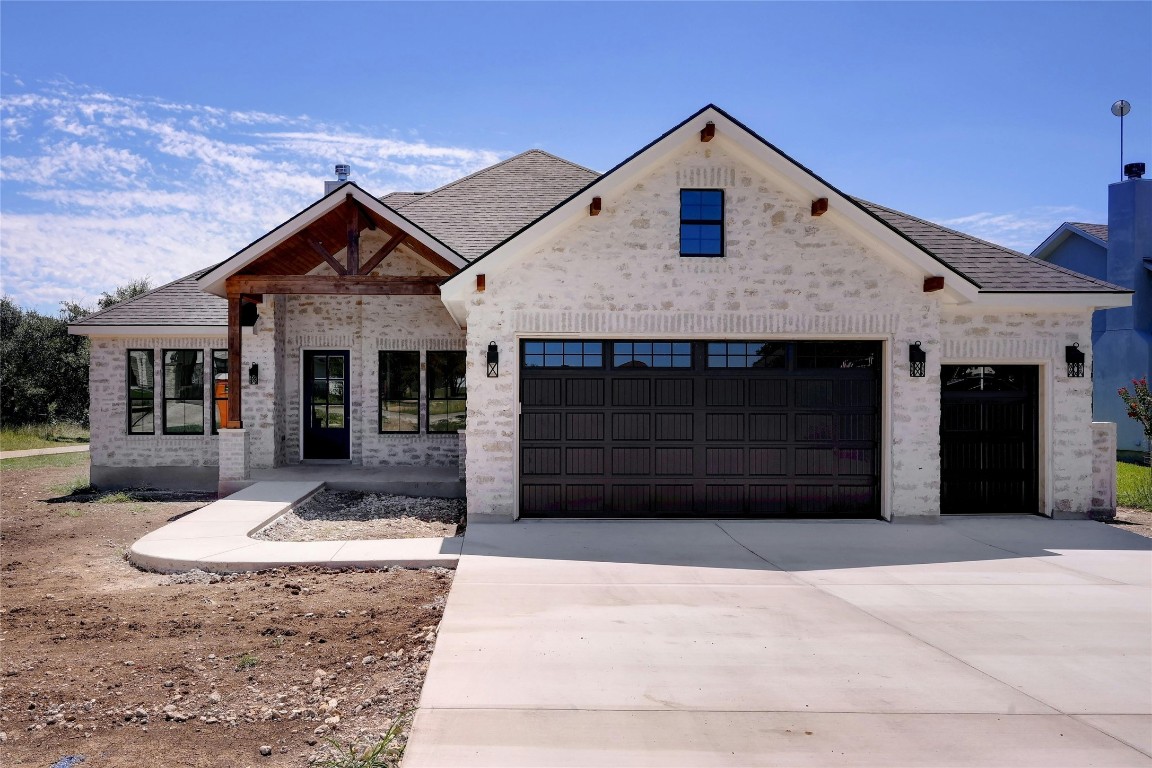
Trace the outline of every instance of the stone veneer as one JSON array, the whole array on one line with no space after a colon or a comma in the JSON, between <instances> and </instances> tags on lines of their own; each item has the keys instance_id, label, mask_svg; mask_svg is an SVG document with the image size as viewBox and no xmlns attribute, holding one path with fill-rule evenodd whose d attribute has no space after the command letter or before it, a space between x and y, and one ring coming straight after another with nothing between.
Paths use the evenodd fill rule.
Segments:
<instances>
[{"instance_id":1,"label":"stone veneer","mask_svg":"<svg viewBox=\"0 0 1152 768\"><path fill-rule=\"evenodd\" d=\"M840 338L883 339L891 352L883 370L885 396L882 426L884 513L896 519L925 519L939 515L940 475L940 365L943 360L1042 364L1042 423L1051 448L1041 460L1047 482L1045 510L1085 511L1090 503L1090 380L1068 380L1061 369L1064 345L1076 341L1089 353L1091 310L1076 314L1030 314L961 310L942 304L942 293L924 294L920 277L904 273L826 219L810 216L810 200L790 198L773 179L754 172L714 143L690 145L654 169L621 196L604 199L602 214L572 223L545 245L488 274L486 292L472 294L468 324L468 495L470 514L511 518L517 516L518 339L526 337L683 339ZM678 251L679 189L697 187L724 188L726 252L724 258L681 258ZM928 354L928 376L908 377L908 344L919 340ZM484 377L484 350L491 339L498 343L502 357L500 378Z\"/></svg>"},{"instance_id":2,"label":"stone veneer","mask_svg":"<svg viewBox=\"0 0 1152 768\"><path fill-rule=\"evenodd\" d=\"M1117 425L1112 422L1092 422L1091 427L1093 449L1091 513L1099 517L1114 517L1117 505L1117 470L1116 466L1117 444Z\"/></svg>"}]
</instances>

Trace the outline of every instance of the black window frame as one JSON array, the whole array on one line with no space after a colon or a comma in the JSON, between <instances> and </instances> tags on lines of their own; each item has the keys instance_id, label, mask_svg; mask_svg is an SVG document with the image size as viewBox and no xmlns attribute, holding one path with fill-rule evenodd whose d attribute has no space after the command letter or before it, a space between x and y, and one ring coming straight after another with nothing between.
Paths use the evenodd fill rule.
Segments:
<instances>
[{"instance_id":1,"label":"black window frame","mask_svg":"<svg viewBox=\"0 0 1152 768\"><path fill-rule=\"evenodd\" d=\"M592 341L567 339L535 339L521 341L521 365L526 368L554 369L575 368L599 369L605 366L609 357L605 349L606 342L599 340Z\"/></svg>"},{"instance_id":2,"label":"black window frame","mask_svg":"<svg viewBox=\"0 0 1152 768\"><path fill-rule=\"evenodd\" d=\"M195 349L183 348L181 349L162 349L162 356L162 429L164 435L179 436L193 436L205 434L204 419L205 415L204 378L204 349ZM190 391L198 391L200 398L184 397L170 397L168 393L168 353L193 354L199 356L199 384L181 385ZM169 402L196 402L200 403L200 416L199 431L186 430L177 432L169 430L168 419ZM192 370L195 371L195 363Z\"/></svg>"},{"instance_id":3,"label":"black window frame","mask_svg":"<svg viewBox=\"0 0 1152 768\"><path fill-rule=\"evenodd\" d=\"M611 354L610 367L616 370L635 368L644 368L656 370L690 370L693 366L693 345L691 341L681 340L630 340L615 340L610 343Z\"/></svg>"},{"instance_id":4,"label":"black window frame","mask_svg":"<svg viewBox=\"0 0 1152 768\"><path fill-rule=\"evenodd\" d=\"M679 241L680 257L721 258L725 256L725 225L726 197L723 189L707 188L681 188L680 193L680 212ZM685 226L716 226L719 230L718 252L694 251L685 250L685 243L684 230ZM704 203L685 203L685 193L714 193L719 195L719 218L705 218L686 216L690 211L685 208L693 205L700 206Z\"/></svg>"},{"instance_id":5,"label":"black window frame","mask_svg":"<svg viewBox=\"0 0 1152 768\"><path fill-rule=\"evenodd\" d=\"M131 435L155 435L156 410L155 405L155 349L129 348L126 352L126 359L125 379L127 396L126 401L126 434ZM147 388L147 397L137 397L134 392L132 359L133 353L143 353L147 355L148 362L149 378ZM151 427L148 431L133 431L133 405L137 402L147 402L149 407ZM146 389L142 383L134 389Z\"/></svg>"},{"instance_id":6,"label":"black window frame","mask_svg":"<svg viewBox=\"0 0 1152 768\"><path fill-rule=\"evenodd\" d=\"M421 430L420 406L422 399L420 376L420 352L408 350L378 350L378 434L387 435L400 435L420 434ZM411 398L398 398L390 397L389 384L391 374L394 369L392 360L401 356L409 356L415 360L415 395ZM416 410L416 418L415 429L384 429L384 414L388 412L386 403L412 403Z\"/></svg>"},{"instance_id":7,"label":"black window frame","mask_svg":"<svg viewBox=\"0 0 1152 768\"><path fill-rule=\"evenodd\" d=\"M426 411L426 434L454 434L466 428L467 418L466 352L451 350L428 350L426 354L426 370L427 378L425 395ZM445 403L445 411L443 415L448 415L448 403L463 402L463 424L451 429L436 429L434 418L434 403ZM434 362L434 357L442 357L454 360L453 364L455 376L445 376L445 386L449 385L448 378L456 379L451 389L455 394L451 396L436 396L439 382L433 376L439 376L438 364Z\"/></svg>"}]
</instances>

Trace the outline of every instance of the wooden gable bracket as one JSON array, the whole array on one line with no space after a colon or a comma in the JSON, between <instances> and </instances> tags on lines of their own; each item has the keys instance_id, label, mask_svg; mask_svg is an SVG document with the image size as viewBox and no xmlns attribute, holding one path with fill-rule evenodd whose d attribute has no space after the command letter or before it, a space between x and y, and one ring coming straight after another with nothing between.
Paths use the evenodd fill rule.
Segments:
<instances>
[{"instance_id":1,"label":"wooden gable bracket","mask_svg":"<svg viewBox=\"0 0 1152 768\"><path fill-rule=\"evenodd\" d=\"M368 275L374 269L407 238L407 233L401 231L392 237L374 254L361 266L359 273L361 275Z\"/></svg>"},{"instance_id":2,"label":"wooden gable bracket","mask_svg":"<svg viewBox=\"0 0 1152 768\"><path fill-rule=\"evenodd\" d=\"M929 276L924 279L923 286L923 292L927 293L942 290L945 284L945 276Z\"/></svg>"},{"instance_id":3,"label":"wooden gable bracket","mask_svg":"<svg viewBox=\"0 0 1152 768\"><path fill-rule=\"evenodd\" d=\"M346 194L346 200L349 205L347 224L347 241L346 262L347 274L358 275L360 271L359 257L360 225L362 214L352 194Z\"/></svg>"},{"instance_id":4,"label":"wooden gable bracket","mask_svg":"<svg viewBox=\"0 0 1152 768\"><path fill-rule=\"evenodd\" d=\"M599 215L602 209L602 202L601 197L597 196L592 198L592 200L589 206L589 216L595 216Z\"/></svg>"},{"instance_id":5,"label":"wooden gable bracket","mask_svg":"<svg viewBox=\"0 0 1152 768\"><path fill-rule=\"evenodd\" d=\"M822 197L812 201L811 206L811 214L814 218L820 216L827 212L829 208L829 203L828 198Z\"/></svg>"},{"instance_id":6,"label":"wooden gable bracket","mask_svg":"<svg viewBox=\"0 0 1152 768\"><path fill-rule=\"evenodd\" d=\"M700 132L700 142L710 142L715 137L716 127L712 121L708 121L705 126Z\"/></svg>"},{"instance_id":7,"label":"wooden gable bracket","mask_svg":"<svg viewBox=\"0 0 1152 768\"><path fill-rule=\"evenodd\" d=\"M349 274L344 266L337 260L317 241L311 238L304 238L309 246L321 256L338 275L343 276Z\"/></svg>"},{"instance_id":8,"label":"wooden gable bracket","mask_svg":"<svg viewBox=\"0 0 1152 768\"><path fill-rule=\"evenodd\" d=\"M364 228L374 231L378 228L373 215L358 201L353 198L352 195L347 195L358 212L364 225Z\"/></svg>"}]
</instances>

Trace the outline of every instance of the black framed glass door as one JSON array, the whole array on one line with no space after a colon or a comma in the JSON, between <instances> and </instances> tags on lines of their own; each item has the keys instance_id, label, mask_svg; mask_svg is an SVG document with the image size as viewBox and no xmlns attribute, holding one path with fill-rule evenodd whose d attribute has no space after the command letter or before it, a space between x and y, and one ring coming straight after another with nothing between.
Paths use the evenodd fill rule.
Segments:
<instances>
[{"instance_id":1,"label":"black framed glass door","mask_svg":"<svg viewBox=\"0 0 1152 768\"><path fill-rule=\"evenodd\" d=\"M350 458L350 424L348 394L350 352L346 351L304 351L304 375L303 398L304 415L303 436L303 458L321 460L346 460Z\"/></svg>"}]
</instances>

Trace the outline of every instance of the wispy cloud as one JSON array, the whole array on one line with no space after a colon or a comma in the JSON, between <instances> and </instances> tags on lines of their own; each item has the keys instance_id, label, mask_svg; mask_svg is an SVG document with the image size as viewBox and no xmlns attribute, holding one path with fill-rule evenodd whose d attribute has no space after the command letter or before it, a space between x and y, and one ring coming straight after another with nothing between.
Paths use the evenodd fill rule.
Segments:
<instances>
[{"instance_id":1,"label":"wispy cloud","mask_svg":"<svg viewBox=\"0 0 1152 768\"><path fill-rule=\"evenodd\" d=\"M467 147L439 146L390 131L374 132L359 126L326 123L309 117L223 109L212 105L181 104L157 98L113 94L66 82L26 85L13 75L4 72L4 94L0 99L0 124L5 150L0 162L0 254L0 289L22 305L53 313L64 299L90 302L102 292L145 275L160 284L222 260L319 197L334 162L350 162L356 182L373 193L433 188L503 159L507 153Z\"/></svg>"},{"instance_id":2,"label":"wispy cloud","mask_svg":"<svg viewBox=\"0 0 1152 768\"><path fill-rule=\"evenodd\" d=\"M1105 221L1103 214L1072 206L1046 206L1008 212L978 212L937 222L943 225L1027 254L1065 221Z\"/></svg>"}]
</instances>

